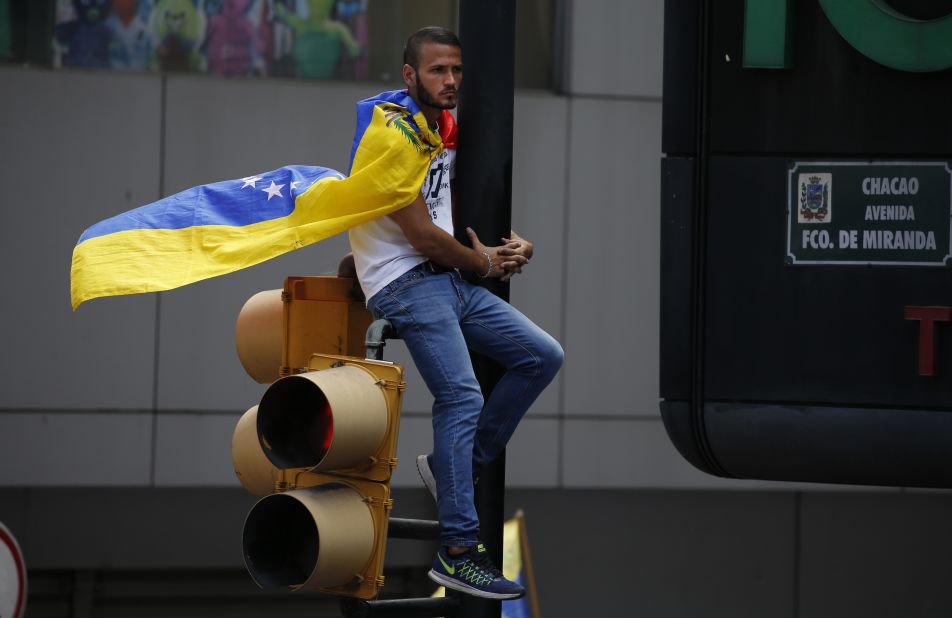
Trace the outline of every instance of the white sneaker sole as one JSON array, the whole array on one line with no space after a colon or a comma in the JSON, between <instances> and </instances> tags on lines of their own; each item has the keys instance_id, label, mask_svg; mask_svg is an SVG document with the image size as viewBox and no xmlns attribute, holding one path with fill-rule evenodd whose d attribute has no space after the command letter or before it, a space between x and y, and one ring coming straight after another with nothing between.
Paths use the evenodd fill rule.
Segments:
<instances>
[{"instance_id":1,"label":"white sneaker sole","mask_svg":"<svg viewBox=\"0 0 952 618\"><path fill-rule=\"evenodd\" d=\"M468 586L465 584L453 578L448 577L431 569L428 574L429 578L435 582L447 587L466 594L483 598L502 600L517 599L522 597L525 593L495 593Z\"/></svg>"},{"instance_id":2,"label":"white sneaker sole","mask_svg":"<svg viewBox=\"0 0 952 618\"><path fill-rule=\"evenodd\" d=\"M429 466L425 455L419 455L416 462L418 473L424 485L436 502L437 500L436 481Z\"/></svg>"}]
</instances>

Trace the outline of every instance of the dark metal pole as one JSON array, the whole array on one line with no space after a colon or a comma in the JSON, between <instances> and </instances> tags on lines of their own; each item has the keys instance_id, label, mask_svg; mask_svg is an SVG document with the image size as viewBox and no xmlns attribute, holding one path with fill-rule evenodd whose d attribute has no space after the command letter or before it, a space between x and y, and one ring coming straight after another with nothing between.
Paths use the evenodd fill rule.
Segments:
<instances>
[{"instance_id":1,"label":"dark metal pole","mask_svg":"<svg viewBox=\"0 0 952 618\"><path fill-rule=\"evenodd\" d=\"M427 520L396 518L389 518L388 533L388 538L418 540L439 540L440 536L440 531L439 522L434 520Z\"/></svg>"},{"instance_id":2,"label":"dark metal pole","mask_svg":"<svg viewBox=\"0 0 952 618\"><path fill-rule=\"evenodd\" d=\"M385 319L378 319L371 323L367 331L365 343L366 351L366 358L374 360L383 360L383 350L386 344L386 339L391 339L395 337L394 330L391 323Z\"/></svg>"},{"instance_id":3,"label":"dark metal pole","mask_svg":"<svg viewBox=\"0 0 952 618\"><path fill-rule=\"evenodd\" d=\"M341 599L341 612L348 618L450 618L458 615L459 603L455 597L438 597L434 598L379 600Z\"/></svg>"},{"instance_id":4,"label":"dark metal pole","mask_svg":"<svg viewBox=\"0 0 952 618\"><path fill-rule=\"evenodd\" d=\"M459 150L457 166L455 223L462 242L468 243L464 229L471 226L485 245L498 245L502 237L508 237L511 230L511 204L515 31L515 0L460 0L460 18L459 33L463 50L464 73L459 108ZM501 565L504 509L505 459L504 453L486 469L481 471L476 491L476 507L480 522L482 540L496 563ZM460 600L461 616L468 618L498 618L501 613L501 602L461 595ZM484 395L488 396L503 373L501 368L490 359L474 355L474 367ZM494 280L480 283L508 302L509 285Z\"/></svg>"}]
</instances>

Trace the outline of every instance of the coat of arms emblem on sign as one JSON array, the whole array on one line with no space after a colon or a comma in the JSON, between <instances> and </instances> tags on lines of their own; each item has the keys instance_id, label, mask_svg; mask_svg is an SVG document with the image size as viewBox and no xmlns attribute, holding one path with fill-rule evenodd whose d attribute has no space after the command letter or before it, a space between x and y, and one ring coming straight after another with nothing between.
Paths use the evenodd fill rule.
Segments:
<instances>
[{"instance_id":1,"label":"coat of arms emblem on sign","mask_svg":"<svg viewBox=\"0 0 952 618\"><path fill-rule=\"evenodd\" d=\"M827 173L799 174L799 210L798 223L825 223L830 221L832 217L832 173Z\"/></svg>"}]
</instances>

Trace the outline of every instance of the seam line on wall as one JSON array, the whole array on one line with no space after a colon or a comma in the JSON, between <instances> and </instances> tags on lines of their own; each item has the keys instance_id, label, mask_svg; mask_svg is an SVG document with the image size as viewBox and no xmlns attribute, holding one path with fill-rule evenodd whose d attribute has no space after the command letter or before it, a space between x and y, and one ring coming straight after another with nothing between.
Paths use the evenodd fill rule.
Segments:
<instances>
[{"instance_id":1,"label":"seam line on wall","mask_svg":"<svg viewBox=\"0 0 952 618\"><path fill-rule=\"evenodd\" d=\"M633 102L662 103L662 97L657 95L623 95L595 93L568 93L569 98L574 98L586 100L628 101Z\"/></svg>"},{"instance_id":2,"label":"seam line on wall","mask_svg":"<svg viewBox=\"0 0 952 618\"><path fill-rule=\"evenodd\" d=\"M155 487L156 477L158 406L160 346L161 304L161 292L156 292L155 297L155 317L153 355L152 421L151 432L150 467L150 485ZM164 187L166 144L167 90L167 76L163 74L160 81L159 151L158 172L158 187L159 199L164 198Z\"/></svg>"},{"instance_id":3,"label":"seam line on wall","mask_svg":"<svg viewBox=\"0 0 952 618\"><path fill-rule=\"evenodd\" d=\"M563 168L566 172L563 177L562 222L563 226L562 235L562 261L561 268L563 285L561 290L559 335L560 341L564 344L567 340L567 323L568 287L570 283L568 276L569 254L569 224L570 220L569 195L571 184L569 171L571 165L573 101L570 96L566 105L566 144ZM566 378L565 365L564 363L558 385L557 404L557 409L559 420L558 424L557 463L557 487L564 487L565 432L565 388Z\"/></svg>"},{"instance_id":4,"label":"seam line on wall","mask_svg":"<svg viewBox=\"0 0 952 618\"><path fill-rule=\"evenodd\" d=\"M232 410L212 409L172 409L158 410L154 408L144 409L81 409L55 408L39 409L0 409L0 417L7 416L41 415L45 416L62 415L131 416L147 415L170 416L234 417L242 415L245 411L237 409ZM659 414L628 414L622 415L600 414L567 414L556 412L554 413L535 413L527 416L522 420L615 422L663 422ZM429 420L433 417L431 411L401 411L401 418Z\"/></svg>"}]
</instances>

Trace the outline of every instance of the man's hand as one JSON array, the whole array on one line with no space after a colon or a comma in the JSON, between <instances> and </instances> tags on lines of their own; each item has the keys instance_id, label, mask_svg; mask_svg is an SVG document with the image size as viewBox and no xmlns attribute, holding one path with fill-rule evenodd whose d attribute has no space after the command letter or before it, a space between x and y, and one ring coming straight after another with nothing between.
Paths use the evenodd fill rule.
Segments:
<instances>
[{"instance_id":1,"label":"man's hand","mask_svg":"<svg viewBox=\"0 0 952 618\"><path fill-rule=\"evenodd\" d=\"M503 281L508 281L514 271L521 272L521 267L528 263L528 259L523 253L524 248L519 241L504 242L504 245L488 247L482 243L473 229L467 226L467 232L474 250L482 254L488 254L492 261L492 268L487 274L485 270L479 273L482 277L499 278Z\"/></svg>"},{"instance_id":2,"label":"man's hand","mask_svg":"<svg viewBox=\"0 0 952 618\"><path fill-rule=\"evenodd\" d=\"M507 272L501 277L501 281L505 282L510 280L512 276L522 272L522 266L530 260L533 254L534 248L533 243L521 237L515 232L511 230L510 237L501 239L505 247L502 252L505 258L511 258L517 256L521 256L525 258L525 263L521 264L517 264L511 260L505 261L503 265Z\"/></svg>"},{"instance_id":3,"label":"man's hand","mask_svg":"<svg viewBox=\"0 0 952 618\"><path fill-rule=\"evenodd\" d=\"M407 239L414 248L429 259L445 267L465 269L483 276L498 278L503 276L513 268L521 268L529 259L520 253L519 241L495 247L488 247L482 244L472 229L466 229L472 244L472 248L463 245L433 222L422 196L417 196L413 203L389 215L400 227ZM513 251L513 255L503 255L502 250ZM493 266L490 270L486 254L490 257Z\"/></svg>"}]
</instances>

